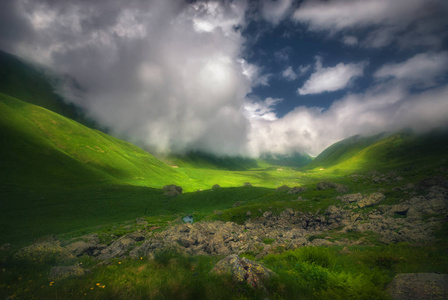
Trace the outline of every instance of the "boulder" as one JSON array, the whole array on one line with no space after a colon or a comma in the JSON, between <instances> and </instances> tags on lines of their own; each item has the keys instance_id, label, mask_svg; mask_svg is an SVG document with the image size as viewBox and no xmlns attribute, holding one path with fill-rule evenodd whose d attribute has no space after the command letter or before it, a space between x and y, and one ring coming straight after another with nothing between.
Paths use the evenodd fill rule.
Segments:
<instances>
[{"instance_id":1,"label":"boulder","mask_svg":"<svg viewBox=\"0 0 448 300\"><path fill-rule=\"evenodd\" d=\"M361 193L356 193L354 194L347 194L342 196L341 201L345 203L350 203L357 202L361 200L362 200L363 196Z\"/></svg>"},{"instance_id":2,"label":"boulder","mask_svg":"<svg viewBox=\"0 0 448 300\"><path fill-rule=\"evenodd\" d=\"M77 257L84 255L95 256L99 254L101 250L105 249L107 245L99 244L95 244L87 243L83 241L77 241L77 242L70 244L64 248L67 250Z\"/></svg>"},{"instance_id":3,"label":"boulder","mask_svg":"<svg viewBox=\"0 0 448 300\"><path fill-rule=\"evenodd\" d=\"M358 202L358 207L362 208L367 207L369 207L380 204L385 198L385 195L381 193L377 192L376 192L364 198Z\"/></svg>"},{"instance_id":4,"label":"boulder","mask_svg":"<svg viewBox=\"0 0 448 300\"><path fill-rule=\"evenodd\" d=\"M246 282L250 286L255 289L260 289L265 290L264 283L271 278L276 275L273 271L257 263L246 258L241 258L235 254L228 256L217 263L211 271L212 274L221 275L231 275L234 280L241 283Z\"/></svg>"},{"instance_id":5,"label":"boulder","mask_svg":"<svg viewBox=\"0 0 448 300\"><path fill-rule=\"evenodd\" d=\"M97 258L101 260L107 260L115 257L119 257L125 255L136 242L133 238L126 236L124 236L114 242L106 248L102 250L100 254Z\"/></svg>"},{"instance_id":6,"label":"boulder","mask_svg":"<svg viewBox=\"0 0 448 300\"><path fill-rule=\"evenodd\" d=\"M289 189L287 193L290 194L297 194L303 192L305 192L307 189L304 187L294 187L290 189Z\"/></svg>"},{"instance_id":7,"label":"boulder","mask_svg":"<svg viewBox=\"0 0 448 300\"><path fill-rule=\"evenodd\" d=\"M79 266L55 266L50 269L49 275L48 279L51 281L54 281L63 279L71 277L80 277L86 274L88 272Z\"/></svg>"},{"instance_id":8,"label":"boulder","mask_svg":"<svg viewBox=\"0 0 448 300\"><path fill-rule=\"evenodd\" d=\"M246 182L242 185L246 187L248 187L246 186L252 187L252 184L248 182Z\"/></svg>"},{"instance_id":9,"label":"boulder","mask_svg":"<svg viewBox=\"0 0 448 300\"><path fill-rule=\"evenodd\" d=\"M405 273L396 275L387 287L387 291L393 300L427 300L425 299L437 300L448 299L448 274L422 273Z\"/></svg>"},{"instance_id":10,"label":"boulder","mask_svg":"<svg viewBox=\"0 0 448 300\"><path fill-rule=\"evenodd\" d=\"M346 193L348 190L349 189L345 186L344 185L331 182L327 181L325 181L317 183L317 190L335 189L337 192L342 193Z\"/></svg>"},{"instance_id":11,"label":"boulder","mask_svg":"<svg viewBox=\"0 0 448 300\"><path fill-rule=\"evenodd\" d=\"M221 188L220 185L216 184L212 186L212 190L220 189Z\"/></svg>"},{"instance_id":12,"label":"boulder","mask_svg":"<svg viewBox=\"0 0 448 300\"><path fill-rule=\"evenodd\" d=\"M165 191L164 195L171 197L175 197L176 196L181 195L183 190L182 187L175 185L165 185L163 188L164 192Z\"/></svg>"}]
</instances>

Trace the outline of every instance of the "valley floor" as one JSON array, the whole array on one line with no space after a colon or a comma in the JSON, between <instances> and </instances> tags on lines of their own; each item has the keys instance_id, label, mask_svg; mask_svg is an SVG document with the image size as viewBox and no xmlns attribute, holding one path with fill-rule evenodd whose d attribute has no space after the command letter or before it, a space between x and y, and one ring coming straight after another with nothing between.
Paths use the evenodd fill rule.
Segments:
<instances>
[{"instance_id":1,"label":"valley floor","mask_svg":"<svg viewBox=\"0 0 448 300\"><path fill-rule=\"evenodd\" d=\"M82 227L82 223L73 226L74 231L61 231L57 234L36 239L30 246L27 236L15 245L3 244L0 251L1 274L0 297L12 299L78 299L82 297L96 299L319 299L388 299L392 295L403 292L394 277L402 273L430 273L434 275L411 275L421 281L413 285L433 283L432 289L423 294L431 299L444 299L447 294L446 284L448 279L435 273L448 274L448 225L448 184L446 169L440 168L430 176L421 171L399 171L358 173L294 187L283 186L277 189L259 188L248 185L237 188L216 188L171 197L164 195L163 191L141 187L136 194L135 188L103 188L97 194L110 201L114 192L122 191L123 203L115 202L115 209L126 209L124 199L137 195L142 198L132 203L142 203L140 209L130 210L134 217L132 221L119 220L99 226ZM147 213L149 195L153 214ZM52 233L52 228L48 227L41 232ZM193 220L192 225L184 220ZM64 223L58 220L53 224Z\"/></svg>"}]
</instances>

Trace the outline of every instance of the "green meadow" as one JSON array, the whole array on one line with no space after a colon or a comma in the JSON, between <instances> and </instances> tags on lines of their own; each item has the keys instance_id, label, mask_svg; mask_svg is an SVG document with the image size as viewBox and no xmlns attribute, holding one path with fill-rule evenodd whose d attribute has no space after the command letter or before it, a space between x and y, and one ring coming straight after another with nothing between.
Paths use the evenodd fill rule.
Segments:
<instances>
[{"instance_id":1,"label":"green meadow","mask_svg":"<svg viewBox=\"0 0 448 300\"><path fill-rule=\"evenodd\" d=\"M399 204L406 196L398 188L408 184L416 185L425 178L440 174L448 168L448 133L440 130L420 135L407 130L370 137L355 136L332 145L313 160L307 155L284 157L265 156L257 159L238 157L220 157L198 152L181 155L151 155L148 151L100 131L75 108L63 102L52 90L47 77L34 68L2 53L0 59L5 68L0 69L0 205L0 246L10 244L0 254L0 298L6 299L264 299L266 294L229 278L210 275L210 269L223 257L209 256L187 256L171 251L160 251L151 259L112 259L110 263L95 267L86 276L53 282L48 280L49 269L57 262L53 256L42 262L14 260L14 253L38 239L53 235L63 242L86 234L97 233L106 243L111 235L118 237L143 228L134 220L141 218L159 230L180 223L184 216L191 215L196 222L229 221L239 224L260 218L266 210L278 215L287 208L312 213L324 212L330 205L338 205L340 193L333 189L317 190L317 182L328 181L345 185L350 193L370 194L381 189L386 198L385 205ZM373 233L341 232L337 230L329 232L334 240L367 238L369 245L353 245L344 250L342 246L303 247L295 250L275 249L274 253L260 258L249 252L241 255L258 261L279 275L265 285L271 299L389 299L384 289L396 273L429 272L448 273L447 240L448 228L446 223L438 229L434 243L414 245L404 243L382 244ZM370 176L389 172L401 176L402 180L385 183L366 180L353 180L352 176ZM163 186L175 183L183 188L183 194L172 198L164 195ZM83 256L65 264L81 264L87 269L97 264L91 257ZM300 196L277 190L282 185L307 188ZM356 212L368 212L373 208L367 208Z\"/></svg>"}]
</instances>

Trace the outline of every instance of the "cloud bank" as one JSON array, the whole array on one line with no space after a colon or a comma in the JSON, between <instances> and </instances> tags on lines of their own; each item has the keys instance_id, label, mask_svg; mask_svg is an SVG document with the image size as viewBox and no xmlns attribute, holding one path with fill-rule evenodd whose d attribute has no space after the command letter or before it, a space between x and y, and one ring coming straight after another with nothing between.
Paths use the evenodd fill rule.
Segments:
<instances>
[{"instance_id":1,"label":"cloud bank","mask_svg":"<svg viewBox=\"0 0 448 300\"><path fill-rule=\"evenodd\" d=\"M392 61L376 68L373 74L373 84L362 93L352 94L349 89L354 79L364 75L367 62L341 62L324 68L321 58L317 58L314 71L298 90L297 99L280 99L274 96L259 100L251 95L255 86L268 87L273 74L266 74L262 65L251 64L244 59L247 43L242 31L251 22L246 12L252 9L253 2L239 1L129 0L124 6L122 1L50 0L2 0L0 12L0 48L46 66L58 74L67 74L59 90L68 100L84 108L89 115L116 135L157 151L175 151L201 150L221 155L257 155L267 152L276 153L305 152L316 155L332 143L355 134L370 134L407 127L423 130L447 124L448 106L448 86L446 82L448 54L440 49L441 37L446 35L439 25L448 24L440 10L448 5L436 0L427 5L424 0L306 1L293 13L292 1L263 1L256 5L261 18L277 26L287 17L295 22L308 24L308 30L341 34L343 43L352 47L382 47L393 44L401 47L419 45L425 47L419 53L399 61ZM327 108L299 106L280 117L276 112L277 107L288 101L296 101L306 95L328 93L347 88L347 94ZM283 66L280 77L292 84L308 72L309 64L296 68ZM276 61L288 62L294 51L287 47L272 55ZM356 29L364 29L368 33L363 37ZM353 14L353 7L359 9L359 13Z\"/></svg>"},{"instance_id":2,"label":"cloud bank","mask_svg":"<svg viewBox=\"0 0 448 300\"><path fill-rule=\"evenodd\" d=\"M350 38L344 36L343 41L348 44L354 44L361 40L363 46L377 48L383 47L392 44L396 44L400 47L405 48L412 46L420 46L441 47L443 38L448 36L446 29L448 22L446 15L448 11L448 2L436 0L365 0L361 1L351 0L336 0L332 1L314 0L307 0L291 15L294 21L308 24L310 31L326 31L331 35L348 32L352 34ZM367 34L362 30L368 30Z\"/></svg>"}]
</instances>

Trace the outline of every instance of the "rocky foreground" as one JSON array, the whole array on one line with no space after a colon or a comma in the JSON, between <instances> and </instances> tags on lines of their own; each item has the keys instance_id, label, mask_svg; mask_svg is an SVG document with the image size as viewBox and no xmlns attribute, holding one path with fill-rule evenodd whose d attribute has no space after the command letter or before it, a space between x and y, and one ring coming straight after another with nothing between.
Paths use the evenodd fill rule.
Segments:
<instances>
[{"instance_id":1,"label":"rocky foreground","mask_svg":"<svg viewBox=\"0 0 448 300\"><path fill-rule=\"evenodd\" d=\"M179 224L167 227L161 231L143 219L135 220L143 228L119 237L112 237L108 243L102 243L95 233L64 242L54 239L38 241L32 245L18 251L15 256L18 260L32 257L35 260L44 260L48 253L59 257L58 261L70 260L85 255L90 256L98 261L99 265L104 264L115 258L153 258L156 252L169 249L189 255L213 255L228 256L225 260L236 262L238 254L249 253L259 258L275 252L280 249L285 250L306 246L369 244L372 239L386 244L400 242L424 243L434 240L434 233L448 218L448 186L446 180L428 179L423 184L425 191L421 192L422 185L418 187L409 185L398 188L409 198L396 205L385 205L385 194L378 192L366 195L359 193L342 195L338 197L339 204L330 206L325 211L316 213L305 213L289 208L278 214L268 211L261 212L263 217L251 218L243 224L219 221ZM60 267L56 266L50 273L50 280L82 275L87 271L79 266ZM344 186L328 183L319 183L317 189L334 188L346 193ZM301 193L300 189L295 188L284 191L292 193ZM238 264L250 266L255 262L245 261ZM258 275L271 274L269 270L264 270ZM262 270L262 266L255 265L251 268ZM252 278L251 284L256 287L256 278ZM227 265L226 269L239 269ZM252 215L252 211L247 211L248 216ZM297 201L306 201L299 197ZM357 235L357 239L349 238Z\"/></svg>"}]
</instances>

